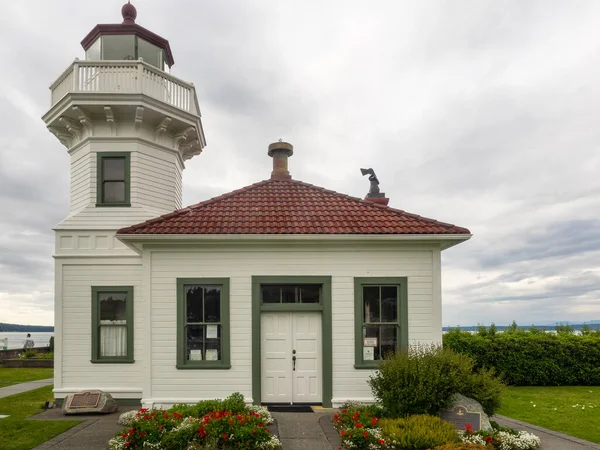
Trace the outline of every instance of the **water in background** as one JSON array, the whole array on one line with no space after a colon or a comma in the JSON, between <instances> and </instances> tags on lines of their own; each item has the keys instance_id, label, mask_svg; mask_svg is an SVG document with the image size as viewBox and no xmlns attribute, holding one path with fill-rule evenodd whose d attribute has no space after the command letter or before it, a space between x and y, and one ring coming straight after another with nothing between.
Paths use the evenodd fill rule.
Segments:
<instances>
[{"instance_id":1,"label":"water in background","mask_svg":"<svg viewBox=\"0 0 600 450\"><path fill-rule=\"evenodd\" d=\"M4 345L4 339L8 337L8 349L22 349L28 332L0 332L0 351ZM49 345L50 337L55 334L52 332L31 332L31 337L34 341L34 347L46 347Z\"/></svg>"}]
</instances>

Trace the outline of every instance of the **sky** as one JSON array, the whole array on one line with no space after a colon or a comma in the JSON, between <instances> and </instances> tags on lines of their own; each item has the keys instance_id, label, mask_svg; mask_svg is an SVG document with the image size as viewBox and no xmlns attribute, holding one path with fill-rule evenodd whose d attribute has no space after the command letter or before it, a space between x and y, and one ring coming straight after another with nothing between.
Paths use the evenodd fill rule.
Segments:
<instances>
[{"instance_id":1,"label":"sky","mask_svg":"<svg viewBox=\"0 0 600 450\"><path fill-rule=\"evenodd\" d=\"M373 167L392 207L470 228L473 238L442 253L443 325L552 324L557 322L600 320L600 34L600 1L470 1L242 0L135 0L137 23L170 40L175 60L172 75L195 83L208 145L202 154L187 162L184 174L184 205L192 204L270 177L272 160L266 156L268 144L281 138L295 145L289 164L293 178L361 198L368 192L368 181L360 175L360 167ZM53 227L68 215L69 163L66 150L47 129L40 117L51 107L48 87L76 57L85 58L79 41L98 23L120 23L123 0L31 0L26 2L5 0L0 18L0 274L0 322L53 325Z\"/></svg>"}]
</instances>

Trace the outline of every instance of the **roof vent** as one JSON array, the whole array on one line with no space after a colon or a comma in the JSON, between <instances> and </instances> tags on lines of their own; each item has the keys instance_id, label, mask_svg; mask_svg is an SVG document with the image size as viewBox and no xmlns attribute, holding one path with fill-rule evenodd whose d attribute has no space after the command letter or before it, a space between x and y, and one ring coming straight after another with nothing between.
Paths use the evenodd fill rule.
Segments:
<instances>
[{"instance_id":1,"label":"roof vent","mask_svg":"<svg viewBox=\"0 0 600 450\"><path fill-rule=\"evenodd\" d=\"M281 141L270 144L268 148L268 155L273 158L273 170L271 174L271 180L284 180L292 178L288 170L288 158L293 155L293 145Z\"/></svg>"},{"instance_id":2,"label":"roof vent","mask_svg":"<svg viewBox=\"0 0 600 450\"><path fill-rule=\"evenodd\" d=\"M373 168L365 169L360 168L361 172L363 176L369 174L370 188L369 192L366 196L364 200L369 201L383 205L387 206L389 202L389 199L385 197L385 193L380 192L379 185L379 181L376 176Z\"/></svg>"}]
</instances>

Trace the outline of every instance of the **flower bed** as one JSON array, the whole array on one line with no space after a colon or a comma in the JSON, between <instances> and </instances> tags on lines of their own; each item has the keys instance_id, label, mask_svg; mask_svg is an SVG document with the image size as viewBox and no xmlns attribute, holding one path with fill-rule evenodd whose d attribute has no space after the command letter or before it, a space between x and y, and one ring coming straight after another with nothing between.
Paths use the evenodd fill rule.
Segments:
<instances>
[{"instance_id":1,"label":"flower bed","mask_svg":"<svg viewBox=\"0 0 600 450\"><path fill-rule=\"evenodd\" d=\"M272 418L266 408L245 405L241 394L237 393L222 401L216 400L201 402L193 406L177 405L168 410L152 410L142 409L138 411L125 413L120 416L119 423L127 427L108 442L111 450L137 449L190 450L227 449L244 449L276 450L280 444L279 440L269 432L266 426L272 423Z\"/></svg>"},{"instance_id":2,"label":"flower bed","mask_svg":"<svg viewBox=\"0 0 600 450\"><path fill-rule=\"evenodd\" d=\"M333 425L339 433L344 448L355 450L395 450L460 449L464 448L496 450L534 450L539 448L540 442L538 437L529 433L502 427L492 422L493 432L473 431L472 427L468 424L465 431L456 432L451 424L443 421L438 417L421 414L395 419L381 419L377 416L378 408L373 406L361 406L354 403L349 403L333 416Z\"/></svg>"}]
</instances>

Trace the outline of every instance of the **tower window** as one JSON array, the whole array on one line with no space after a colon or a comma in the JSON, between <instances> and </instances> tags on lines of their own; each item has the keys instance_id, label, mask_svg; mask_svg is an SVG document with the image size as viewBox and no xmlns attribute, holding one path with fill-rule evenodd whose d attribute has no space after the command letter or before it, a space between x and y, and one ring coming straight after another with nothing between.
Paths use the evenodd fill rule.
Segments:
<instances>
[{"instance_id":1,"label":"tower window","mask_svg":"<svg viewBox=\"0 0 600 450\"><path fill-rule=\"evenodd\" d=\"M97 188L97 206L130 206L130 157L129 153L114 153L98 153L97 168L98 179Z\"/></svg>"}]
</instances>

